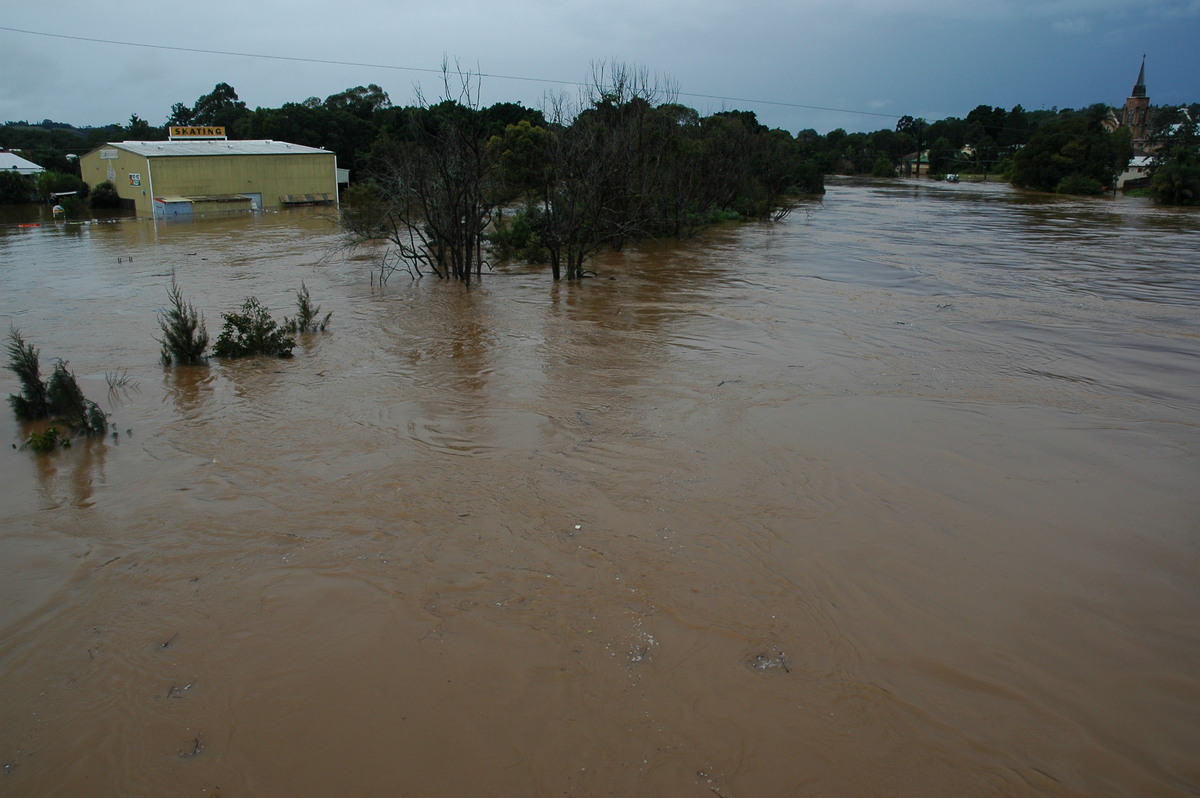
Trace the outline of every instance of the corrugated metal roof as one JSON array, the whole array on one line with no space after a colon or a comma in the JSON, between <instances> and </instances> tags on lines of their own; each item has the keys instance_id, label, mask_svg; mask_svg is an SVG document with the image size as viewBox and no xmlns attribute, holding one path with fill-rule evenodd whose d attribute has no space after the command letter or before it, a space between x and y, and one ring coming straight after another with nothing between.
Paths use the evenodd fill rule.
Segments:
<instances>
[{"instance_id":1,"label":"corrugated metal roof","mask_svg":"<svg viewBox=\"0 0 1200 798\"><path fill-rule=\"evenodd\" d=\"M131 141L110 143L104 146L119 148L146 157L237 155L333 154L331 151L286 142L270 140L238 140L234 141L212 140L201 141Z\"/></svg>"},{"instance_id":2,"label":"corrugated metal roof","mask_svg":"<svg viewBox=\"0 0 1200 798\"><path fill-rule=\"evenodd\" d=\"M11 152L3 150L0 154L0 171L14 171L24 174L31 174L45 171L41 166Z\"/></svg>"}]
</instances>

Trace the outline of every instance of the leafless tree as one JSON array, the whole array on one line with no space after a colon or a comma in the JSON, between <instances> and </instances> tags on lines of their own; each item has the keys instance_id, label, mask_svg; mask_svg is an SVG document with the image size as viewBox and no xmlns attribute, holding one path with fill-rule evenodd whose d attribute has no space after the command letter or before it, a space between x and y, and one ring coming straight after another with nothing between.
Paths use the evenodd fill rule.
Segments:
<instances>
[{"instance_id":1,"label":"leafless tree","mask_svg":"<svg viewBox=\"0 0 1200 798\"><path fill-rule=\"evenodd\" d=\"M435 105L428 104L418 91L418 107L409 114L403 131L377 147L372 190L352 198L359 201L345 216L344 225L352 240L386 240L392 246L382 260L380 279L403 267L416 277L430 271L440 278L457 280L469 284L480 276L484 265L482 237L492 217L495 201L489 186L491 164L486 135L479 118L479 79L471 73L442 61L443 99Z\"/></svg>"},{"instance_id":2,"label":"leafless tree","mask_svg":"<svg viewBox=\"0 0 1200 798\"><path fill-rule=\"evenodd\" d=\"M675 96L674 90L646 71L614 62L593 63L590 81L585 88L586 105L573 107L561 96L550 100L547 115L554 131L548 143L546 180L541 192L538 225L542 242L546 248L554 279L578 279L585 276L584 263L605 246L620 247L645 235L652 228L662 171L658 168L667 139L654 135L653 118L656 104Z\"/></svg>"}]
</instances>

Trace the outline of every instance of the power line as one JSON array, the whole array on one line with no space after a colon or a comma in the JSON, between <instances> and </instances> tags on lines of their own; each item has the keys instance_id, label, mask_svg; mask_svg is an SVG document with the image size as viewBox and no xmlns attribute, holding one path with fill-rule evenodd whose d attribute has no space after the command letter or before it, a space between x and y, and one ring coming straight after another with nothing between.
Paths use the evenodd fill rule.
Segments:
<instances>
[{"instance_id":1,"label":"power line","mask_svg":"<svg viewBox=\"0 0 1200 798\"><path fill-rule=\"evenodd\" d=\"M442 74L442 69L436 69L292 56L287 56L132 42L45 32L0 26L0 30L20 34L109 45L181 52L283 61L433 74ZM809 105L789 102L684 92L677 92L678 96L700 99L781 107L898 119L898 115L875 112ZM578 87L583 85L576 81L508 75L480 72L472 74L476 77ZM450 70L451 74L464 75L456 70Z\"/></svg>"}]
</instances>

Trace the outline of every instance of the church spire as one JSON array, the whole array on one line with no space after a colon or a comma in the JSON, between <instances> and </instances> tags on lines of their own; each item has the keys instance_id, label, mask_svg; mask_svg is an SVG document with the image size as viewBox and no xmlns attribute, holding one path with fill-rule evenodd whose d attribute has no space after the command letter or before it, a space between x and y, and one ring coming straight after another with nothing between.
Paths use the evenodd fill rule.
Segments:
<instances>
[{"instance_id":1,"label":"church spire","mask_svg":"<svg viewBox=\"0 0 1200 798\"><path fill-rule=\"evenodd\" d=\"M1129 128L1133 142L1136 151L1140 151L1145 145L1147 137L1149 117L1149 100L1145 83L1145 55L1143 55L1142 62L1137 81L1132 91L1132 95L1125 102L1122 124Z\"/></svg>"},{"instance_id":2,"label":"church spire","mask_svg":"<svg viewBox=\"0 0 1200 798\"><path fill-rule=\"evenodd\" d=\"M1146 97L1145 72L1145 55L1143 55L1141 66L1137 80L1132 92L1132 97Z\"/></svg>"}]
</instances>

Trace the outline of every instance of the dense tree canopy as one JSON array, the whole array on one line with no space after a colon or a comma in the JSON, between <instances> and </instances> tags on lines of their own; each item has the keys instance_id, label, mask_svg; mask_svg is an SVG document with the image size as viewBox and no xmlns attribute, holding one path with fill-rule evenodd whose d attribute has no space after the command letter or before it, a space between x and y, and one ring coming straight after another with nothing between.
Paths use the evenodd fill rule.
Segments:
<instances>
[{"instance_id":1,"label":"dense tree canopy","mask_svg":"<svg viewBox=\"0 0 1200 798\"><path fill-rule=\"evenodd\" d=\"M1109 133L1103 124L1108 112L1107 106L1093 106L1081 112L1062 115L1042 126L1034 133L1028 144L1017 153L1013 163L1012 180L1014 186L1061 193L1097 194L1114 186L1116 178L1129 162L1133 154L1129 131L1125 127Z\"/></svg>"},{"instance_id":2,"label":"dense tree canopy","mask_svg":"<svg viewBox=\"0 0 1200 798\"><path fill-rule=\"evenodd\" d=\"M360 207L347 213L347 226L355 237L387 239L405 268L416 275L427 271L468 282L481 270L485 234L497 255L547 261L555 279L581 279L588 259L604 247L618 248L647 237L688 235L721 218L774 218L786 212L794 194L823 192L823 173L801 144L786 131L770 130L750 112L724 112L702 119L697 112L673 102L670 92L646 81L644 74L614 66L581 108L555 103L549 116L510 104L481 108L463 102L464 94L425 108L389 109L380 139L374 144L369 172L373 192L354 195Z\"/></svg>"},{"instance_id":3,"label":"dense tree canopy","mask_svg":"<svg viewBox=\"0 0 1200 798\"><path fill-rule=\"evenodd\" d=\"M200 97L192 108L180 103L173 104L167 125L192 125L223 126L230 130L248 114L246 104L239 99L235 89L227 83L217 83L212 92Z\"/></svg>"},{"instance_id":4,"label":"dense tree canopy","mask_svg":"<svg viewBox=\"0 0 1200 798\"><path fill-rule=\"evenodd\" d=\"M35 196L35 189L33 181L29 178L15 171L5 170L0 172L0 205L7 204L17 204L28 203Z\"/></svg>"},{"instance_id":5,"label":"dense tree canopy","mask_svg":"<svg viewBox=\"0 0 1200 798\"><path fill-rule=\"evenodd\" d=\"M625 179L628 196L618 198L622 213L638 218L636 235L688 235L713 214L728 213L749 217L767 215L789 191L821 191L824 174L892 175L919 160L927 173L1001 174L1021 187L1047 191L1095 192L1111 184L1128 149L1121 136L1101 132L1110 115L1110 108L1029 110L980 104L965 116L931 121L911 116L900 117L894 126L870 132L800 130L796 135L762 125L753 112L732 110L702 118L696 111L676 103L670 91L648 96L606 94L593 88L583 106L565 114L508 103L472 109L472 125L488 140L508 137L507 128L524 123L545 133L543 158L566 159L568 149L610 147L610 156L634 158L614 164L605 186ZM189 103L175 102L168 115L167 124L223 125L233 139L268 138L328 149L357 182L375 172L371 154L414 138L414 120L429 119L425 105L397 107L379 85L354 86L323 99L314 97L273 108L248 108L231 85L217 82L212 91ZM0 148L13 149L53 172L78 175L78 164L72 159L109 141L166 139L168 126L155 126L135 114L128 123L78 129L60 122L8 122L0 127ZM1161 174L1154 197L1163 202L1184 202L1191 194L1195 145L1170 139L1187 119L1200 119L1200 103L1187 107L1151 107L1150 151L1159 153L1152 168ZM513 174L515 151L490 169L519 184L531 178ZM622 133L601 144L587 131L598 129ZM9 179L5 197L23 196L22 187ZM617 245L627 236L611 229L606 238ZM638 143L634 150L619 152L630 140Z\"/></svg>"},{"instance_id":6,"label":"dense tree canopy","mask_svg":"<svg viewBox=\"0 0 1200 798\"><path fill-rule=\"evenodd\" d=\"M1154 142L1159 151L1150 185L1151 194L1158 203L1178 205L1200 205L1200 139L1197 122L1200 114L1188 113L1179 108L1165 120L1154 133Z\"/></svg>"}]
</instances>

